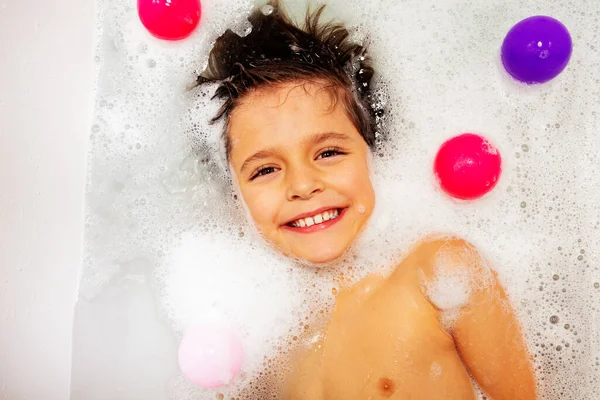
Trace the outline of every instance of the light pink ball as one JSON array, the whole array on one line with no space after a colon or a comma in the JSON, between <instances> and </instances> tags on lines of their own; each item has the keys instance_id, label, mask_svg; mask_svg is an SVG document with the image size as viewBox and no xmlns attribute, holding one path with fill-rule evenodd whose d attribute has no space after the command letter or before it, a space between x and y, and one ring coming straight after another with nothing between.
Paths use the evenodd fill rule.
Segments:
<instances>
[{"instance_id":1,"label":"light pink ball","mask_svg":"<svg viewBox=\"0 0 600 400\"><path fill-rule=\"evenodd\" d=\"M179 347L178 358L180 368L185 378L195 385L205 388L217 388L227 385L237 376L241 368L243 357L243 349L240 339L234 330L227 326L218 324L212 325L207 324L190 329L184 336Z\"/></svg>"}]
</instances>

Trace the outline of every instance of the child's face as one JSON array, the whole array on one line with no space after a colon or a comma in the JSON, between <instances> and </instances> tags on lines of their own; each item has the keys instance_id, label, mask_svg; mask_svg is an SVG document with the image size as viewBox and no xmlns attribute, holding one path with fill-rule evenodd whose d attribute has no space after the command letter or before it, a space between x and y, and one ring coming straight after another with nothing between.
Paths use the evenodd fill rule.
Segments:
<instances>
[{"instance_id":1,"label":"child's face","mask_svg":"<svg viewBox=\"0 0 600 400\"><path fill-rule=\"evenodd\" d=\"M342 255L365 225L373 210L375 199L369 175L369 148L347 115L340 101L334 106L330 92L318 85L293 83L265 89L249 94L230 116L229 131L231 147L230 163L242 196L257 227L266 238L286 254L315 263L329 262Z\"/></svg>"}]
</instances>

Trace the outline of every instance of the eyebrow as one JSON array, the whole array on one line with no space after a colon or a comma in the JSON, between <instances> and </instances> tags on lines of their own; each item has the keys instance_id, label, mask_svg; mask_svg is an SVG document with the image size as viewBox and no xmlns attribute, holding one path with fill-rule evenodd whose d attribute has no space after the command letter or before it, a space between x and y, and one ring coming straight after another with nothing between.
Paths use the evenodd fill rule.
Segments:
<instances>
[{"instance_id":1,"label":"eyebrow","mask_svg":"<svg viewBox=\"0 0 600 400\"><path fill-rule=\"evenodd\" d=\"M304 144L317 145L330 140L346 141L351 141L351 138L347 135L343 133L335 132L325 132L313 135L312 135L302 143ZM243 172L247 169L250 164L256 161L268 158L272 156L276 153L278 149L274 147L270 147L257 152L245 160L241 167L240 171Z\"/></svg>"},{"instance_id":2,"label":"eyebrow","mask_svg":"<svg viewBox=\"0 0 600 400\"><path fill-rule=\"evenodd\" d=\"M307 141L307 142L314 145L316 144L320 144L329 140L351 141L351 139L349 136L343 133L335 132L325 132L320 134L312 135Z\"/></svg>"},{"instance_id":3,"label":"eyebrow","mask_svg":"<svg viewBox=\"0 0 600 400\"><path fill-rule=\"evenodd\" d=\"M276 149L274 148L269 148L260 151L254 154L245 160L241 168L241 172L244 172L246 168L247 169L250 164L254 162L259 160L268 158L272 156L272 155L276 153Z\"/></svg>"}]
</instances>

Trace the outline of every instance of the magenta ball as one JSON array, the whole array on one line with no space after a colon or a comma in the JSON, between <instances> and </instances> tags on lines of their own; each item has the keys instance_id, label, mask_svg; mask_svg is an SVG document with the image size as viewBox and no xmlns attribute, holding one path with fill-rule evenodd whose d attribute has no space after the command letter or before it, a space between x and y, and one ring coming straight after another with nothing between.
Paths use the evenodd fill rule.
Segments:
<instances>
[{"instance_id":1,"label":"magenta ball","mask_svg":"<svg viewBox=\"0 0 600 400\"><path fill-rule=\"evenodd\" d=\"M487 140L480 135L466 133L447 140L439 149L434 162L434 172L441 187L446 193L455 198L465 200L477 199L492 190L498 182L501 172L501 157L499 151Z\"/></svg>"},{"instance_id":2,"label":"magenta ball","mask_svg":"<svg viewBox=\"0 0 600 400\"><path fill-rule=\"evenodd\" d=\"M201 7L200 0L138 0L138 12L141 22L152 35L160 39L175 41L183 39L189 36L199 23L201 15Z\"/></svg>"},{"instance_id":3,"label":"magenta ball","mask_svg":"<svg viewBox=\"0 0 600 400\"><path fill-rule=\"evenodd\" d=\"M221 325L202 325L189 330L184 336L180 344L178 355L179 366L182 373L187 380L197 386L212 389L222 387L228 384L239 374L243 359L243 348L239 336L229 327Z\"/></svg>"},{"instance_id":4,"label":"magenta ball","mask_svg":"<svg viewBox=\"0 0 600 400\"><path fill-rule=\"evenodd\" d=\"M545 16L533 16L519 22L511 28L504 40L501 50L501 58L506 71L514 78L522 82L530 84L544 83L554 78L564 70L570 59L572 52L572 41L568 30L562 23L553 18Z\"/></svg>"}]
</instances>

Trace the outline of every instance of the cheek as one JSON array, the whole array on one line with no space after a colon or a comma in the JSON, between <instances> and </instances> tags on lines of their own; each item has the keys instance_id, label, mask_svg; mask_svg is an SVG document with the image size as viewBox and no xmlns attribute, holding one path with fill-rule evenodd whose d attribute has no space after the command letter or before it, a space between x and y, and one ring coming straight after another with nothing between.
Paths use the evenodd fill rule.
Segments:
<instances>
[{"instance_id":1,"label":"cheek","mask_svg":"<svg viewBox=\"0 0 600 400\"><path fill-rule=\"evenodd\" d=\"M254 222L252 223L263 232L265 223L269 220L268 211L272 209L269 205L263 203L265 200L261 194L261 190L255 186L250 185L246 182L237 174L233 176L234 180L234 183L238 190L238 194L240 195L248 215L246 216ZM235 166L231 166L232 170L236 170Z\"/></svg>"},{"instance_id":2,"label":"cheek","mask_svg":"<svg viewBox=\"0 0 600 400\"><path fill-rule=\"evenodd\" d=\"M268 190L264 188L242 188L241 191L244 201L254 222L261 230L266 231L274 224L278 210L276 196Z\"/></svg>"},{"instance_id":3,"label":"cheek","mask_svg":"<svg viewBox=\"0 0 600 400\"><path fill-rule=\"evenodd\" d=\"M374 202L374 193L367 164L360 163L356 163L350 168L346 168L340 173L338 182L342 184L347 195L353 199L356 202L367 208L367 211L373 208Z\"/></svg>"},{"instance_id":4,"label":"cheek","mask_svg":"<svg viewBox=\"0 0 600 400\"><path fill-rule=\"evenodd\" d=\"M372 184L368 171L361 175L359 182L356 183L357 188L360 187L360 190L358 191L360 204L365 207L365 215L370 216L371 213L374 207L375 200L375 196Z\"/></svg>"}]
</instances>

